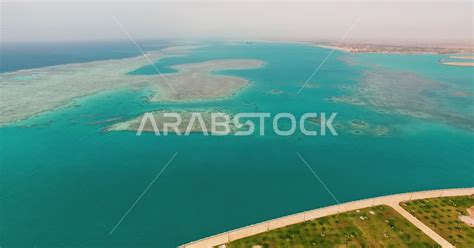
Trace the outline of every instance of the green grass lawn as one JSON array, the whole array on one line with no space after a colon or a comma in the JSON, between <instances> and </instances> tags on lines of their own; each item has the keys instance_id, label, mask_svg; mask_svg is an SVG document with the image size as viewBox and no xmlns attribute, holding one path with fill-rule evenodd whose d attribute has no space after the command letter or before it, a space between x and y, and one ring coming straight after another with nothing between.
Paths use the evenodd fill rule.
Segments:
<instances>
[{"instance_id":1,"label":"green grass lawn","mask_svg":"<svg viewBox=\"0 0 474 248\"><path fill-rule=\"evenodd\" d=\"M447 240L452 244L459 248L465 247L470 248L474 248L474 228L457 219L459 215L467 215L466 209L474 205L474 197L470 196L462 196L458 197L446 197L418 200L401 203L400 205L425 224Z\"/></svg>"},{"instance_id":2,"label":"green grass lawn","mask_svg":"<svg viewBox=\"0 0 474 248\"><path fill-rule=\"evenodd\" d=\"M394 210L387 206L378 206L325 217L277 229L264 233L231 242L227 247L251 247L257 245L264 247L289 247L293 248L302 247L392 247L439 247L439 245L432 240Z\"/></svg>"}]
</instances>

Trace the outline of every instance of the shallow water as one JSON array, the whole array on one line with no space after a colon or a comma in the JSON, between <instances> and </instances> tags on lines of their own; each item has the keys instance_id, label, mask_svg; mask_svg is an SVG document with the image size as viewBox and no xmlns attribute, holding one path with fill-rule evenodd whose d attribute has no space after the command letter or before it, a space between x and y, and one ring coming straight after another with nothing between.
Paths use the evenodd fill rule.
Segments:
<instances>
[{"instance_id":1,"label":"shallow water","mask_svg":"<svg viewBox=\"0 0 474 248\"><path fill-rule=\"evenodd\" d=\"M299 159L296 152L301 154L340 202L407 191L457 187L472 187L474 183L474 143L472 130L450 119L420 118L398 113L389 105L374 110L373 106L331 102L327 99L334 96L358 97L355 91L361 87L367 71L376 73L381 70L414 73L420 78L446 84L451 88L471 92L466 98L446 97L448 90L423 96L444 107L441 112L465 114L468 122L473 120L468 114L472 107L472 68L444 67L438 63L439 55L375 55L334 53L310 82L320 87L305 88L298 96L298 89L330 50L305 45L266 43L244 44L209 42L187 56L166 58L156 64L160 68L176 64L197 62L215 59L247 58L265 60L267 66L254 70L218 72L250 79L251 84L231 98L187 103L148 103L144 100L151 93L146 89L126 89L104 92L77 100L68 107L41 115L7 127L0 128L1 218L0 245L7 247L172 247L216 233L273 218L337 203ZM298 134L282 138L269 132L264 136L232 137L213 137L196 134L189 136L155 136L151 134L137 136L132 132L103 132L104 128L116 122L134 117L144 112L157 109L196 110L220 109L227 113L250 112L289 112L298 115L307 112L337 112L338 136L309 137ZM177 156L113 233L108 235L120 219L176 151ZM149 66L132 72L139 74L151 74ZM353 126L352 119L367 122L367 127ZM377 127L388 130L385 136L377 135Z\"/></svg>"}]
</instances>

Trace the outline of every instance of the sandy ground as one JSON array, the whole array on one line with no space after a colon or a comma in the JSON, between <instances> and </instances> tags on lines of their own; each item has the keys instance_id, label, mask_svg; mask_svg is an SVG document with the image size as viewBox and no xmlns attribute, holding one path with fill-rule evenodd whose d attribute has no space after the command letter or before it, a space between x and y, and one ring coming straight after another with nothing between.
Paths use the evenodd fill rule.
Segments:
<instances>
[{"instance_id":1,"label":"sandy ground","mask_svg":"<svg viewBox=\"0 0 474 248\"><path fill-rule=\"evenodd\" d=\"M470 67L474 66L474 62L443 62L444 65L459 66Z\"/></svg>"},{"instance_id":2,"label":"sandy ground","mask_svg":"<svg viewBox=\"0 0 474 248\"><path fill-rule=\"evenodd\" d=\"M463 221L463 222L472 227L474 227L474 218L470 216L465 216L461 215L460 217L459 215L459 220Z\"/></svg>"},{"instance_id":3,"label":"sandy ground","mask_svg":"<svg viewBox=\"0 0 474 248\"><path fill-rule=\"evenodd\" d=\"M466 55L467 56L450 56L450 58L457 59L474 59L474 56L470 56Z\"/></svg>"},{"instance_id":4,"label":"sandy ground","mask_svg":"<svg viewBox=\"0 0 474 248\"><path fill-rule=\"evenodd\" d=\"M30 117L39 113L65 106L71 103L73 99L103 91L131 86L151 86L158 93L150 100L157 101L161 100L172 101L206 99L224 97L230 95L247 84L247 80L235 77L211 75L209 73L217 70L254 68L262 65L262 61L250 60L233 60L213 61L175 66L174 69L181 70L177 73L166 74L165 79L159 75L130 75L126 73L150 64L144 56L124 59L100 61L85 63L54 66L32 69L0 74L0 98L3 102L0 106L0 125L13 122ZM180 56L185 54L187 50L194 47L172 47L161 51L146 54L152 62L168 56ZM171 90L170 83L175 90Z\"/></svg>"},{"instance_id":5,"label":"sandy ground","mask_svg":"<svg viewBox=\"0 0 474 248\"><path fill-rule=\"evenodd\" d=\"M471 207L465 210L469 213L468 214L467 216L463 215L459 216L459 220L460 220L469 225L472 227L474 227L474 206Z\"/></svg>"}]
</instances>

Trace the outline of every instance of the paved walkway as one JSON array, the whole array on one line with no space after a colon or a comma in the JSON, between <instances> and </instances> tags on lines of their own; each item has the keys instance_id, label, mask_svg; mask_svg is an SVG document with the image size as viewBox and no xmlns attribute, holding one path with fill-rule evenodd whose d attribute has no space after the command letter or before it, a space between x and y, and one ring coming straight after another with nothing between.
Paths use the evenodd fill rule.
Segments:
<instances>
[{"instance_id":1,"label":"paved walkway","mask_svg":"<svg viewBox=\"0 0 474 248\"><path fill-rule=\"evenodd\" d=\"M392 205L388 205L397 211L404 217L408 220L418 228L432 239L439 244L444 248L454 248L454 246L452 245L446 240L427 226L407 211L397 204L396 205L390 204Z\"/></svg>"},{"instance_id":2,"label":"paved walkway","mask_svg":"<svg viewBox=\"0 0 474 248\"><path fill-rule=\"evenodd\" d=\"M279 218L256 224L230 231L199 240L180 246L182 248L206 248L228 243L232 241L290 225L327 216L349 211L380 205L387 205L393 208L422 231L443 247L455 247L447 241L409 213L400 206L400 202L414 200L430 198L455 196L470 195L474 195L474 188L461 188L459 189L450 189L426 191L398 194L373 198L350 202L308 211Z\"/></svg>"}]
</instances>

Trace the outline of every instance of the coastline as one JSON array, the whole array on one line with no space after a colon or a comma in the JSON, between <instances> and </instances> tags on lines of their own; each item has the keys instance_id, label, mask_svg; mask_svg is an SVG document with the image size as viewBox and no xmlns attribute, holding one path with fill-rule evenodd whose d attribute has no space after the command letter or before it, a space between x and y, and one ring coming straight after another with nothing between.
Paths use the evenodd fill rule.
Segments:
<instances>
[{"instance_id":1,"label":"coastline","mask_svg":"<svg viewBox=\"0 0 474 248\"><path fill-rule=\"evenodd\" d=\"M179 248L201 248L218 246L236 240L251 236L272 230L291 225L323 217L373 206L382 205L386 205L394 207L398 210L400 209L399 204L404 201L415 200L439 197L474 195L474 187L470 188L458 188L434 190L411 192L388 195L358 200L320 208L285 216L254 224L232 230L204 238L181 245ZM430 229L429 228L430 235L437 235ZM445 247L452 247L448 242Z\"/></svg>"},{"instance_id":2,"label":"coastline","mask_svg":"<svg viewBox=\"0 0 474 248\"><path fill-rule=\"evenodd\" d=\"M328 49L336 50L339 51L347 53L352 53L349 49L341 47L327 45L319 44L315 44L314 46L323 48Z\"/></svg>"},{"instance_id":3,"label":"coastline","mask_svg":"<svg viewBox=\"0 0 474 248\"><path fill-rule=\"evenodd\" d=\"M435 54L451 54L466 55L470 54L474 51L474 47L457 46L453 47L445 46L425 46L405 44L382 44L374 43L376 44L364 43L347 43L343 44L321 43L315 43L315 46L323 48L331 49L351 53L363 53L386 54L410 54L414 55ZM458 56L461 57L468 57L466 56Z\"/></svg>"},{"instance_id":4,"label":"coastline","mask_svg":"<svg viewBox=\"0 0 474 248\"><path fill-rule=\"evenodd\" d=\"M431 44L427 43L425 44L397 42L389 43L380 41L368 42L340 42L320 41L316 40L312 41L294 41L286 40L256 39L250 41L250 42L269 43L297 44L314 46L327 49L331 49L343 52L352 53L363 53L386 54L411 54L415 55L432 54L451 54L458 55L460 59L469 59L474 52L474 47L470 44ZM234 40L234 42L248 42L245 40Z\"/></svg>"}]
</instances>

